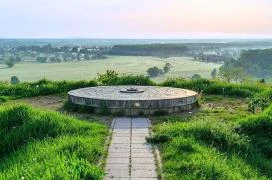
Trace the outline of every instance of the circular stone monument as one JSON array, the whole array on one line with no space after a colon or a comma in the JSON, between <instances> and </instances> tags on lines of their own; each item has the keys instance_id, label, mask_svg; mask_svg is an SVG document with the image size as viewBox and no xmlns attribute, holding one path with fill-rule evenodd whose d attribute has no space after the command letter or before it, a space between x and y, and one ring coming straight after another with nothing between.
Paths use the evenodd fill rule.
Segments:
<instances>
[{"instance_id":1,"label":"circular stone monument","mask_svg":"<svg viewBox=\"0 0 272 180\"><path fill-rule=\"evenodd\" d=\"M84 105L93 108L94 112L102 112L106 110L111 113L114 113L126 115L151 115L157 113L172 113L176 112L187 111L191 109L197 100L197 93L193 91L184 89L176 88L163 87L151 86L99 86L97 87L92 87L79 89L68 92L69 97L69 101L75 104L80 105Z\"/></svg>"}]
</instances>

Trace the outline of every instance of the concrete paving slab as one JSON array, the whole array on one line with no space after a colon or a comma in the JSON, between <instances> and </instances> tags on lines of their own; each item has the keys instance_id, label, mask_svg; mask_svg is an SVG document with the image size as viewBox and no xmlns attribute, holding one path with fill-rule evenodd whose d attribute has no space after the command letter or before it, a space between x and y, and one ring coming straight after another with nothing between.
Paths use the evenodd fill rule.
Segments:
<instances>
[{"instance_id":1,"label":"concrete paving slab","mask_svg":"<svg viewBox=\"0 0 272 180\"><path fill-rule=\"evenodd\" d=\"M110 178L129 178L130 176L129 171L127 170L116 170L110 169L112 170L106 171L106 176Z\"/></svg>"},{"instance_id":2,"label":"concrete paving slab","mask_svg":"<svg viewBox=\"0 0 272 180\"><path fill-rule=\"evenodd\" d=\"M112 122L112 128L113 128L111 141L108 152L107 163L105 169L106 175L104 179L139 179L143 180L148 179L150 180L157 179L157 175L155 162L155 158L153 153L153 149L152 145L146 142L146 138L150 135L149 131L150 121L146 118L134 118L126 117L124 118L115 118Z\"/></svg>"},{"instance_id":3,"label":"concrete paving slab","mask_svg":"<svg viewBox=\"0 0 272 180\"><path fill-rule=\"evenodd\" d=\"M112 137L130 137L130 133L114 133L113 132Z\"/></svg>"},{"instance_id":4,"label":"concrete paving slab","mask_svg":"<svg viewBox=\"0 0 272 180\"><path fill-rule=\"evenodd\" d=\"M134 144L139 144L140 143L141 144L146 143L146 137L141 136L143 137L134 137L134 135L131 139L131 143Z\"/></svg>"},{"instance_id":5,"label":"concrete paving slab","mask_svg":"<svg viewBox=\"0 0 272 180\"><path fill-rule=\"evenodd\" d=\"M157 176L157 174L155 170L140 170L136 169L138 170L132 170L131 173L131 177L140 178L156 178Z\"/></svg>"},{"instance_id":6,"label":"concrete paving slab","mask_svg":"<svg viewBox=\"0 0 272 180\"><path fill-rule=\"evenodd\" d=\"M152 153L153 155L153 149L131 149L131 153Z\"/></svg>"},{"instance_id":7,"label":"concrete paving slab","mask_svg":"<svg viewBox=\"0 0 272 180\"><path fill-rule=\"evenodd\" d=\"M152 170L156 169L156 165L153 163L151 164L131 164L131 170L138 170L136 169L143 170Z\"/></svg>"},{"instance_id":8,"label":"concrete paving slab","mask_svg":"<svg viewBox=\"0 0 272 180\"><path fill-rule=\"evenodd\" d=\"M131 177L130 180L158 180L158 178L135 178Z\"/></svg>"},{"instance_id":9,"label":"concrete paving slab","mask_svg":"<svg viewBox=\"0 0 272 180\"><path fill-rule=\"evenodd\" d=\"M128 148L117 148L115 149L109 148L108 152L111 153L130 153L131 150Z\"/></svg>"},{"instance_id":10,"label":"concrete paving slab","mask_svg":"<svg viewBox=\"0 0 272 180\"><path fill-rule=\"evenodd\" d=\"M125 144L115 143L111 143L109 149L129 149L130 148L130 144Z\"/></svg>"},{"instance_id":11,"label":"concrete paving slab","mask_svg":"<svg viewBox=\"0 0 272 180\"><path fill-rule=\"evenodd\" d=\"M147 152L141 153L133 153L132 151L131 156L133 158L150 158L154 157L153 153L148 153L150 152L146 153Z\"/></svg>"},{"instance_id":12,"label":"concrete paving slab","mask_svg":"<svg viewBox=\"0 0 272 180\"><path fill-rule=\"evenodd\" d=\"M116 152L112 151L114 152L109 152L108 157L109 158L130 158L130 152L129 151L125 152Z\"/></svg>"},{"instance_id":13,"label":"concrete paving slab","mask_svg":"<svg viewBox=\"0 0 272 180\"><path fill-rule=\"evenodd\" d=\"M136 149L153 149L152 145L145 143L140 144L136 143L137 144L131 144L131 148Z\"/></svg>"},{"instance_id":14,"label":"concrete paving slab","mask_svg":"<svg viewBox=\"0 0 272 180\"><path fill-rule=\"evenodd\" d=\"M129 164L130 162L129 158L113 158L109 157L108 159L107 157L107 163L110 164Z\"/></svg>"},{"instance_id":15,"label":"concrete paving slab","mask_svg":"<svg viewBox=\"0 0 272 180\"><path fill-rule=\"evenodd\" d=\"M117 169L121 170L119 169L124 170L129 170L130 169L130 165L128 164L107 164L105 168L106 172L107 171L114 169L112 170L119 170Z\"/></svg>"},{"instance_id":16,"label":"concrete paving slab","mask_svg":"<svg viewBox=\"0 0 272 180\"><path fill-rule=\"evenodd\" d=\"M113 135L115 133L121 133L130 134L130 130L128 129L114 129L113 131Z\"/></svg>"},{"instance_id":17,"label":"concrete paving slab","mask_svg":"<svg viewBox=\"0 0 272 180\"><path fill-rule=\"evenodd\" d=\"M129 144L130 142L130 137L113 137L111 141L112 144Z\"/></svg>"},{"instance_id":18,"label":"concrete paving slab","mask_svg":"<svg viewBox=\"0 0 272 180\"><path fill-rule=\"evenodd\" d=\"M155 159L152 157L153 158L148 157L150 158L131 158L131 163L134 164L154 164L155 163Z\"/></svg>"}]
</instances>

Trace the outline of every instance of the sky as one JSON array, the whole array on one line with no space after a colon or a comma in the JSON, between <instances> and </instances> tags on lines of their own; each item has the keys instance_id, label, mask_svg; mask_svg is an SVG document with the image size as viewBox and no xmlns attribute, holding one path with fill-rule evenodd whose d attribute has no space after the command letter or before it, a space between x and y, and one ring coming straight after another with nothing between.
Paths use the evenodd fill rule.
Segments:
<instances>
[{"instance_id":1,"label":"sky","mask_svg":"<svg viewBox=\"0 0 272 180\"><path fill-rule=\"evenodd\" d=\"M216 38L272 38L272 0L0 0L0 38L137 38Z\"/></svg>"}]
</instances>

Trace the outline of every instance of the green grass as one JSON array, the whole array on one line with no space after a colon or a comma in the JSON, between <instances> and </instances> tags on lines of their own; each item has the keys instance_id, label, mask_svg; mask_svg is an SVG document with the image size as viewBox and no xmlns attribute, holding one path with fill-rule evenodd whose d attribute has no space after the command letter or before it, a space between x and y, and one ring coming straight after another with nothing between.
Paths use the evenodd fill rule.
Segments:
<instances>
[{"instance_id":1,"label":"green grass","mask_svg":"<svg viewBox=\"0 0 272 180\"><path fill-rule=\"evenodd\" d=\"M95 81L49 81L44 79L36 82L29 83L21 83L13 85L12 84L0 82L0 103L9 99L16 99L20 98L37 96L54 94L61 93L66 93L70 90L86 87L90 87L97 86L97 82Z\"/></svg>"},{"instance_id":2,"label":"green grass","mask_svg":"<svg viewBox=\"0 0 272 180\"><path fill-rule=\"evenodd\" d=\"M210 78L210 72L215 68L217 68L221 65L212 63L204 63L195 61L191 58L181 57L165 59L162 59L154 57L145 57L123 56L113 56L103 60L80 61L78 62L52 63L47 63L43 64L34 62L24 62L16 64L13 68L4 68L5 66L0 64L0 68L2 67L5 69L0 69L0 81L9 81L11 76L17 75L21 81L36 81L45 78L51 80L85 80L92 79L96 77L97 73L103 73L107 70L111 69L116 71L120 74L124 73L128 74L139 75L147 75L146 72L149 67L157 66L160 68L164 67L165 62L170 62L173 66L173 67L170 73L154 79L156 81L160 81L164 80L168 77L191 77L192 75L197 73L203 76L203 77Z\"/></svg>"},{"instance_id":3,"label":"green grass","mask_svg":"<svg viewBox=\"0 0 272 180\"><path fill-rule=\"evenodd\" d=\"M32 108L25 105L6 105L0 107L0 179L88 179L102 179L104 174L101 166L99 162L104 153L104 144L107 133L107 129L104 125L82 121L54 112L50 112Z\"/></svg>"},{"instance_id":4,"label":"green grass","mask_svg":"<svg viewBox=\"0 0 272 180\"><path fill-rule=\"evenodd\" d=\"M247 109L247 102L245 99L229 98L219 96L206 96L202 101L202 106L200 110L195 113L181 116L171 116L159 117L152 121L156 124L153 128L155 135L148 140L159 145L163 163L163 175L168 179L271 179L272 175L271 159L272 155L271 141L272 107L258 115L252 115Z\"/></svg>"}]
</instances>

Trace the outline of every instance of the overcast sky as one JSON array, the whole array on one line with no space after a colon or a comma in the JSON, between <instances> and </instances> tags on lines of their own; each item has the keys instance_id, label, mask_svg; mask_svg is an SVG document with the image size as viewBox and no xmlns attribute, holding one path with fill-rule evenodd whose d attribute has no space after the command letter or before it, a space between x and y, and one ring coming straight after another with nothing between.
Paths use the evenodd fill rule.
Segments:
<instances>
[{"instance_id":1,"label":"overcast sky","mask_svg":"<svg viewBox=\"0 0 272 180\"><path fill-rule=\"evenodd\" d=\"M272 38L272 0L0 0L0 37L3 38L104 38L268 38Z\"/></svg>"}]
</instances>

